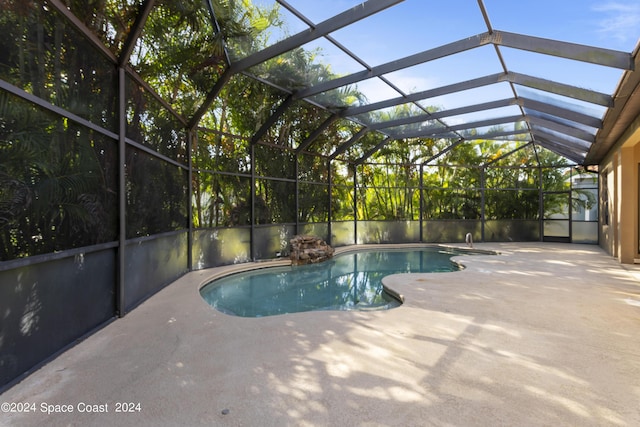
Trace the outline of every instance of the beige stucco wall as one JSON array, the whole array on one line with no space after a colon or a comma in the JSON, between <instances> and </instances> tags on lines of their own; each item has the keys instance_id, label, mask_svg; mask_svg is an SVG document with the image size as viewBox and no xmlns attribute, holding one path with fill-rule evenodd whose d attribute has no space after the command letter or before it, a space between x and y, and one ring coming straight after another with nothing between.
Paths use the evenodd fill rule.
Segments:
<instances>
[{"instance_id":1,"label":"beige stucco wall","mask_svg":"<svg viewBox=\"0 0 640 427\"><path fill-rule=\"evenodd\" d=\"M640 116L625 133L619 142L608 154L604 161L599 165L600 175L600 245L610 254L615 257L622 263L632 263L636 260L640 261L639 234L639 207L638 189L640 161Z\"/></svg>"}]
</instances>

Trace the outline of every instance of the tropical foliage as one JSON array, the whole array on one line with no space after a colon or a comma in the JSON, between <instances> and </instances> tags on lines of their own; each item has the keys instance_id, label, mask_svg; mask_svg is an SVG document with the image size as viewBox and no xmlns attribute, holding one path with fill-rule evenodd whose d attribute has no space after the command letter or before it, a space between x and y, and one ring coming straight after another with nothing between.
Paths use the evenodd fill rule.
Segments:
<instances>
[{"instance_id":1,"label":"tropical foliage","mask_svg":"<svg viewBox=\"0 0 640 427\"><path fill-rule=\"evenodd\" d=\"M4 92L0 92L0 260L5 260L112 241L117 237L117 170L110 166L116 164L117 154L113 143L95 132L52 114L48 114L23 101Z\"/></svg>"},{"instance_id":2,"label":"tropical foliage","mask_svg":"<svg viewBox=\"0 0 640 427\"><path fill-rule=\"evenodd\" d=\"M281 19L279 7L266 8L245 0L212 0L213 17L205 0L156 1L136 39L131 39L140 12L148 3L142 0L64 0L69 11L105 45L98 50L75 25L44 0L0 0L0 80L66 112L66 118L0 89L0 260L6 260L112 241L118 237L119 199L119 145L126 142L124 191L126 238L187 229L191 223L197 228L232 227L256 224L311 223L349 220L538 219L540 215L540 191L564 191L568 182L566 161L550 152L518 142L488 141L466 142L448 150L455 141L414 138L387 142L381 134L363 131L363 125L340 118L312 103L296 100L279 88L302 88L339 77L322 60L322 51L297 48L232 76L227 64L262 50L288 31ZM317 95L317 100L336 109L368 103L355 85ZM364 123L423 114L409 104L361 117ZM126 65L125 102L120 106L118 65ZM575 203L591 203L587 196L574 198ZM118 141L121 125L127 141Z\"/></svg>"}]
</instances>

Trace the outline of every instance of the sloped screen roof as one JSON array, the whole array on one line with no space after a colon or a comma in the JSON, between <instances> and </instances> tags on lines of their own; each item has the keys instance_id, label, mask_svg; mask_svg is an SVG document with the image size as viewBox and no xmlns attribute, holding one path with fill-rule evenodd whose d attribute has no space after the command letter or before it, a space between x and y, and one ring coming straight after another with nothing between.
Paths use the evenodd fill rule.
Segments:
<instances>
[{"instance_id":1,"label":"sloped screen roof","mask_svg":"<svg viewBox=\"0 0 640 427\"><path fill-rule=\"evenodd\" d=\"M267 47L257 51L234 49L234 40L227 40L226 47L230 74L244 73L278 87L289 94L288 102L304 100L327 110L335 118L352 120L363 126L363 132L379 132L389 140L415 137L447 138L456 143L478 139L513 140L538 144L579 164L594 163L599 159L589 157L589 152L597 142L607 114L615 104L615 95L621 80L633 70L640 18L640 3L630 0L613 2L529 0L510 3L494 0L450 0L443 2L416 0L323 1L301 0L254 1L254 5L264 11L277 10L277 19L264 17L265 25L269 25ZM260 65L270 61L276 68L281 55L299 48L311 53L316 61L330 65L333 75L329 80L309 73L289 73L274 80L273 75L261 75ZM347 91L357 87L358 97L332 96L338 91ZM402 117L388 113L399 106L405 106Z\"/></svg>"}]
</instances>

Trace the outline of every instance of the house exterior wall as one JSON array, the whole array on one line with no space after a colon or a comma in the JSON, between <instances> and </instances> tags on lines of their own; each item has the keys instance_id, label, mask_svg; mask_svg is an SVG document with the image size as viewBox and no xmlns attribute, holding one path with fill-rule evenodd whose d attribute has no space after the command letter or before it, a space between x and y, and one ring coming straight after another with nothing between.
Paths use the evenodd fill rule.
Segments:
<instances>
[{"instance_id":1,"label":"house exterior wall","mask_svg":"<svg viewBox=\"0 0 640 427\"><path fill-rule=\"evenodd\" d=\"M599 239L601 247L608 253L623 263L629 263L640 262L639 208L640 132L640 117L638 117L616 145L608 154L604 160L599 166L600 176L600 204Z\"/></svg>"}]
</instances>

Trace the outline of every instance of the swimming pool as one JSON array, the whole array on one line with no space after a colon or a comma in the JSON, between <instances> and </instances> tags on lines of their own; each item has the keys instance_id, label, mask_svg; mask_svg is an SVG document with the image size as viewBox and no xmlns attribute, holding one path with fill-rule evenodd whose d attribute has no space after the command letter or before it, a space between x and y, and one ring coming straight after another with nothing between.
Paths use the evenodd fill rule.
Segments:
<instances>
[{"instance_id":1,"label":"swimming pool","mask_svg":"<svg viewBox=\"0 0 640 427\"><path fill-rule=\"evenodd\" d=\"M402 303L382 286L382 278L391 274L425 272L451 272L461 269L460 265L450 260L452 256L480 252L456 248L436 247L428 247L416 249L371 249L342 253L323 263L297 266L273 267L233 274L213 281L202 287L200 292L205 301L218 310L227 314L245 317L258 317L297 312L320 310L381 310L398 307Z\"/></svg>"}]
</instances>

